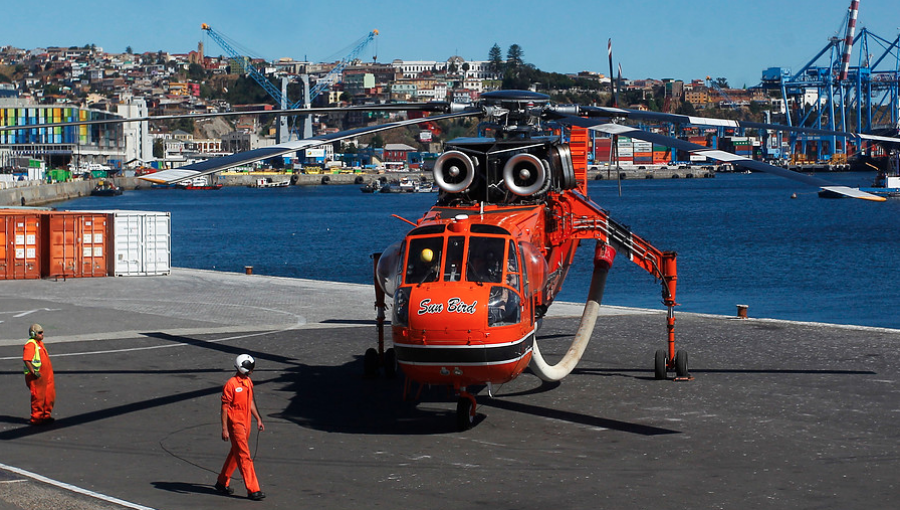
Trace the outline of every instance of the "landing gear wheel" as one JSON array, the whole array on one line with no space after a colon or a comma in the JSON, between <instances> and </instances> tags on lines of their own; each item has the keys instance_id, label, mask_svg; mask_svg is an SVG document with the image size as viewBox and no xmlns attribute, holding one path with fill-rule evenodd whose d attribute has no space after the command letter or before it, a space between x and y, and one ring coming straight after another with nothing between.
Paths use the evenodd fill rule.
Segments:
<instances>
[{"instance_id":1,"label":"landing gear wheel","mask_svg":"<svg viewBox=\"0 0 900 510\"><path fill-rule=\"evenodd\" d=\"M396 376L397 369L396 356L394 348L390 348L385 351L384 356L384 372L386 378L391 379Z\"/></svg>"},{"instance_id":2,"label":"landing gear wheel","mask_svg":"<svg viewBox=\"0 0 900 510\"><path fill-rule=\"evenodd\" d=\"M474 405L471 399L465 396L460 396L457 405L457 414L456 418L457 422L457 430L461 432L468 430L471 428L474 422Z\"/></svg>"},{"instance_id":3,"label":"landing gear wheel","mask_svg":"<svg viewBox=\"0 0 900 510\"><path fill-rule=\"evenodd\" d=\"M663 380L667 378L667 351L663 349L658 349L655 354L655 380Z\"/></svg>"},{"instance_id":4,"label":"landing gear wheel","mask_svg":"<svg viewBox=\"0 0 900 510\"><path fill-rule=\"evenodd\" d=\"M364 358L364 374L366 378L373 378L377 376L378 368L379 364L378 353L374 348L370 348L366 350Z\"/></svg>"},{"instance_id":5,"label":"landing gear wheel","mask_svg":"<svg viewBox=\"0 0 900 510\"><path fill-rule=\"evenodd\" d=\"M680 378L685 378L689 377L688 364L688 356L687 352L679 349L676 353L674 361L676 373L676 376Z\"/></svg>"}]
</instances>

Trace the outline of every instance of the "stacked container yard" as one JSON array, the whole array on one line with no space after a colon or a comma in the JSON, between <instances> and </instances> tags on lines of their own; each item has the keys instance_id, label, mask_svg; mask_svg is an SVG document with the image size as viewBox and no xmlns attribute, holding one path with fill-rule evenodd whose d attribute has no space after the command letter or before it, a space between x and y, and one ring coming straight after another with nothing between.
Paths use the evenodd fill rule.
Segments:
<instances>
[{"instance_id":1,"label":"stacked container yard","mask_svg":"<svg viewBox=\"0 0 900 510\"><path fill-rule=\"evenodd\" d=\"M633 165L649 165L653 163L653 145L651 142L639 141L633 141Z\"/></svg>"},{"instance_id":2,"label":"stacked container yard","mask_svg":"<svg viewBox=\"0 0 900 510\"><path fill-rule=\"evenodd\" d=\"M666 146L653 144L653 148L652 159L654 164L667 164L672 161L672 150Z\"/></svg>"},{"instance_id":3,"label":"stacked container yard","mask_svg":"<svg viewBox=\"0 0 900 510\"><path fill-rule=\"evenodd\" d=\"M618 139L616 148L618 160L620 164L628 165L633 164L634 151L632 139L628 137L620 137Z\"/></svg>"}]
</instances>

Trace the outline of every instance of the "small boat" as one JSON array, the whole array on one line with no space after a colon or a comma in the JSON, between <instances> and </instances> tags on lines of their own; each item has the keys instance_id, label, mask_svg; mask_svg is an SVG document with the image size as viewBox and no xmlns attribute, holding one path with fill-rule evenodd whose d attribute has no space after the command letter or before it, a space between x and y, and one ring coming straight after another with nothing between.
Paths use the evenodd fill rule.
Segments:
<instances>
[{"instance_id":1,"label":"small boat","mask_svg":"<svg viewBox=\"0 0 900 510\"><path fill-rule=\"evenodd\" d=\"M859 187L860 191L874 195L887 198L900 198L900 158L892 154L889 158L887 170L880 169L877 174L871 187ZM824 189L818 192L818 196L822 198L842 198L843 195Z\"/></svg>"},{"instance_id":2,"label":"small boat","mask_svg":"<svg viewBox=\"0 0 900 510\"><path fill-rule=\"evenodd\" d=\"M219 190L224 186L221 184L209 184L208 180L204 177L197 177L189 181L182 183L178 183L179 187L183 189L190 190Z\"/></svg>"},{"instance_id":3,"label":"small boat","mask_svg":"<svg viewBox=\"0 0 900 510\"><path fill-rule=\"evenodd\" d=\"M872 194L885 197L894 198L900 197L900 173L897 175L888 175L883 172L879 172L874 181L872 187L860 187L861 191Z\"/></svg>"},{"instance_id":4,"label":"small boat","mask_svg":"<svg viewBox=\"0 0 900 510\"><path fill-rule=\"evenodd\" d=\"M288 180L275 182L272 178L258 178L255 183L250 185L249 187L256 188L265 188L286 187L290 185L290 181Z\"/></svg>"},{"instance_id":5,"label":"small boat","mask_svg":"<svg viewBox=\"0 0 900 510\"><path fill-rule=\"evenodd\" d=\"M95 186L91 192L91 196L113 196L122 195L123 191L121 187L115 185L113 182L105 180L100 180Z\"/></svg>"},{"instance_id":6,"label":"small boat","mask_svg":"<svg viewBox=\"0 0 900 510\"><path fill-rule=\"evenodd\" d=\"M395 181L392 181L381 185L379 192L382 193L400 193L407 191L401 187L399 182Z\"/></svg>"},{"instance_id":7,"label":"small boat","mask_svg":"<svg viewBox=\"0 0 900 510\"><path fill-rule=\"evenodd\" d=\"M415 188L415 192L420 193L425 193L438 192L439 188L436 183L424 181L417 184Z\"/></svg>"},{"instance_id":8,"label":"small boat","mask_svg":"<svg viewBox=\"0 0 900 510\"><path fill-rule=\"evenodd\" d=\"M360 187L361 192L366 193L373 193L380 192L382 186L380 182L376 181L372 181Z\"/></svg>"}]
</instances>

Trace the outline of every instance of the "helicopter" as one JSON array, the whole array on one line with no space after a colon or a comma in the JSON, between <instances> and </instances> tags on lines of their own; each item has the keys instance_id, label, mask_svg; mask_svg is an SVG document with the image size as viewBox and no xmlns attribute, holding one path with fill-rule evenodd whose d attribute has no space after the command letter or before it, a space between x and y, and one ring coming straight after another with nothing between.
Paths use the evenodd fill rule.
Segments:
<instances>
[{"instance_id":1,"label":"helicopter","mask_svg":"<svg viewBox=\"0 0 900 510\"><path fill-rule=\"evenodd\" d=\"M588 130L649 141L746 168L771 173L818 187L835 195L882 202L885 198L740 156L625 125L627 119L803 131L894 142L898 139L807 128L720 120L604 107L554 104L546 94L519 90L500 90L483 93L477 102L461 104L442 102L263 112L273 114L358 110L421 110L431 115L292 141L141 176L146 181L169 184L208 175L225 169L363 135L428 122L470 117L479 119L478 137L450 140L434 164L433 177L440 190L435 205L411 226L406 236L383 251L374 265L378 335L378 347L365 350L364 371L373 376L382 366L386 375L394 375L399 368L411 382L449 387L457 397L456 422L458 430L470 429L477 415L474 388L510 382L529 368L544 381L561 381L577 366L590 340L597 318L608 273L616 256L626 257L660 282L662 302L667 311L665 347L654 352L653 375L661 381L674 371L676 380L690 380L688 353L675 347L677 253L658 249L617 221L587 196ZM594 268L581 322L565 355L553 366L542 356L536 336L543 318L562 287L581 241L595 240ZM390 348L384 349L385 297L391 298ZM127 123L159 118L117 119Z\"/></svg>"},{"instance_id":2,"label":"helicopter","mask_svg":"<svg viewBox=\"0 0 900 510\"><path fill-rule=\"evenodd\" d=\"M544 381L560 381L578 365L594 329L608 273L616 256L626 257L653 276L661 285L662 304L666 307L666 346L655 352L653 367L655 379L664 380L673 371L677 380L690 380L688 352L675 348L677 253L658 249L616 221L587 195L587 167L588 129L615 135L623 134L814 185L838 195L876 201L884 198L778 167L620 124L622 118L650 119L689 123L718 122L714 119L702 119L613 108L554 105L546 94L519 90L501 90L484 93L476 104L431 103L421 108L440 114L331 134L241 153L140 177L153 182L173 182L321 144L421 122L464 117L479 117L478 137L450 140L434 164L433 177L440 190L435 205L415 222L407 220L412 230L378 256L374 268L379 347L367 349L364 358L365 375L373 376L382 366L389 377L400 369L410 382L450 387L457 396L456 423L459 430L471 428L476 416L476 400L471 388L508 383L529 368ZM581 241L595 240L594 269L580 325L566 354L553 366L540 353L537 335L542 319L560 291ZM393 347L384 349L385 296L391 299L390 339ZM743 127L765 128L769 125L755 124Z\"/></svg>"}]
</instances>

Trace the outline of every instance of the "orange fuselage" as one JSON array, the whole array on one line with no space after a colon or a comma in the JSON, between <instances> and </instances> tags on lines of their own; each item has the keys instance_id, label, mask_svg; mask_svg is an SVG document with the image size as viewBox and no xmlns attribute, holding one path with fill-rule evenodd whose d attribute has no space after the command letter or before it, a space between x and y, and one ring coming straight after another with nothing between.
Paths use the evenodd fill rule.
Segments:
<instances>
[{"instance_id":1,"label":"orange fuselage","mask_svg":"<svg viewBox=\"0 0 900 510\"><path fill-rule=\"evenodd\" d=\"M398 362L407 376L420 383L449 385L457 388L475 384L501 384L517 377L529 364L536 330L535 307L542 302L547 270L544 257L534 243L543 233L543 209L537 206L495 207L484 210L432 209L406 237L401 250L392 324L393 342Z\"/></svg>"}]
</instances>

